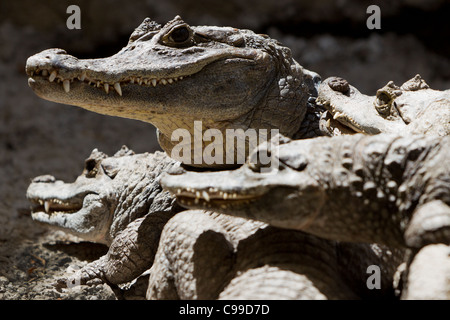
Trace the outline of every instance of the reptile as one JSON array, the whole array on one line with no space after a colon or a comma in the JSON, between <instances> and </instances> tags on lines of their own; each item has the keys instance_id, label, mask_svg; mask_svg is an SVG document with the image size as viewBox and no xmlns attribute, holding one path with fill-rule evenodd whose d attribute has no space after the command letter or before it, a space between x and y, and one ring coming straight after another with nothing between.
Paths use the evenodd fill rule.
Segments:
<instances>
[{"instance_id":1,"label":"reptile","mask_svg":"<svg viewBox=\"0 0 450 320\"><path fill-rule=\"evenodd\" d=\"M317 95L317 86L320 81L319 75L304 68L293 59L290 49L265 35L229 27L201 26L190 26L178 16L163 26L148 18L131 34L128 45L111 57L96 59L78 59L61 49L48 49L28 58L26 65L29 85L38 96L51 101L77 106L97 113L134 119L150 123L157 127L158 141L163 150L171 156L173 148L181 143L190 143L172 136L177 129L185 129L194 137L194 121L201 121L201 130L215 129L225 136L227 128L245 132L249 129L277 130L287 136L309 134L302 131L310 121L306 116L308 100ZM203 162L195 163L194 154L196 146L191 140L191 156L185 163L197 166L208 166ZM235 146L223 144L224 156L229 148L234 152ZM208 143L205 138L200 147L204 148ZM221 166L221 164L213 164L209 166Z\"/></svg>"},{"instance_id":2,"label":"reptile","mask_svg":"<svg viewBox=\"0 0 450 320\"><path fill-rule=\"evenodd\" d=\"M96 59L78 59L61 49L48 49L28 58L26 65L29 85L38 96L51 101L77 106L97 113L134 119L156 125L159 144L172 157L192 166L201 167L231 167L243 164L250 151L260 143L269 140L273 129L285 136L296 139L319 136L361 133L372 134L383 132L421 133L447 135L450 131L450 90L442 91L432 90L419 75L398 87L392 81L378 91L376 97L364 95L342 78L332 77L322 82L318 74L303 67L293 59L290 49L265 35L229 27L203 26L189 26L179 15L163 26L147 18L132 32L127 46L111 57ZM210 129L214 130L214 138L227 136L227 130L234 130L239 143L216 141L209 136L200 136L200 143L195 144L195 133L205 132ZM258 142L249 138L249 128L258 131ZM214 160L197 159L195 155L204 155L207 150ZM185 129L189 137L179 135L179 129ZM240 149L239 139L242 139L245 148Z\"/></svg>"},{"instance_id":3,"label":"reptile","mask_svg":"<svg viewBox=\"0 0 450 320\"><path fill-rule=\"evenodd\" d=\"M384 244L393 247L410 247L419 248L427 244L440 243L450 244L450 170L448 160L450 156L450 137L429 135L402 136L389 134L368 135L356 134L331 137L319 137L311 139L294 140L284 137L278 137L270 143L261 144L252 154L245 165L236 170L216 172L190 172L181 170L176 174L164 174L161 180L162 187L175 194L183 207L194 209L206 209L241 217L263 221L278 227L300 230L325 238L334 240ZM261 155L271 155L271 166L260 161Z\"/></svg>"},{"instance_id":4,"label":"reptile","mask_svg":"<svg viewBox=\"0 0 450 320\"><path fill-rule=\"evenodd\" d=\"M109 157L95 148L86 160L83 172L73 183L66 183L50 175L45 175L34 178L27 190L27 196L32 208L32 217L35 221L75 235L82 239L107 245L109 249L107 254L78 271L77 275L69 279L69 284L76 279L81 285L99 280L112 284L119 284L132 280L144 272L152 263L161 231L166 222L178 211L173 198L169 193L163 191L157 180L165 169L180 165L164 153L144 154L134 155L133 151L124 147L113 156ZM138 231L147 235L142 237Z\"/></svg>"},{"instance_id":5,"label":"reptile","mask_svg":"<svg viewBox=\"0 0 450 320\"><path fill-rule=\"evenodd\" d=\"M147 18L132 34L126 47L110 58L78 60L61 49L48 49L27 59L26 70L30 87L42 98L60 103L75 105L98 113L135 119L154 124L158 130L158 139L162 148L169 154L176 145L170 136L178 129L183 128L193 134L195 120L202 120L202 129L214 128L222 132L228 129L277 129L286 136L297 138L306 138L330 133L318 124L322 106L314 103L320 81L319 75L300 66L292 57L289 49L265 35L258 35L250 31L227 27L189 26L178 16L163 27ZM94 264L92 270L84 269L84 275L77 274L78 278L100 278L104 281L115 282L105 269L124 254L112 253ZM114 240L122 231L124 240L129 229L122 224L123 230L105 240L105 233L94 231L98 226L94 224L89 227L90 241L103 241L110 245L110 252L121 251L121 241L116 245ZM47 217L42 212L65 208L64 201L44 201L48 198L45 191L42 198L30 198L42 208L33 216ZM36 184L44 182L43 189L52 188L54 178L50 177L36 179ZM138 225L148 220L145 215L134 223ZM57 222L47 219L46 223L61 224L64 218ZM193 146L189 164L191 164L196 150ZM196 163L202 167L215 167L210 164ZM68 205L71 212L79 208L79 201L75 209ZM351 133L358 132L349 127L345 127ZM125 187L117 184L119 191ZM247 145L246 153L252 149Z\"/></svg>"},{"instance_id":6,"label":"reptile","mask_svg":"<svg viewBox=\"0 0 450 320\"><path fill-rule=\"evenodd\" d=\"M324 80L319 87L318 96L316 103L327 110L322 114L320 122L321 132L328 135L363 133L372 135L380 133L413 134L430 134L442 136L450 134L450 90L439 91L431 89L420 75L415 76L398 87L393 81L389 81L385 86L378 90L375 96L370 96L363 94L345 80L339 77L331 77Z\"/></svg>"},{"instance_id":7,"label":"reptile","mask_svg":"<svg viewBox=\"0 0 450 320\"><path fill-rule=\"evenodd\" d=\"M84 170L74 182L66 183L50 175L37 176L31 183L26 193L32 207L32 217L35 221L75 235L84 240L106 244L109 248L105 255L57 281L56 286L61 289L78 285L92 285L102 282L109 284L119 298L180 299L351 299L376 297L393 298L392 280L396 265L385 262L391 252L386 248L344 244L319 238L301 231L280 229L262 222L201 210L185 210L177 205L175 197L169 192L163 190L159 183L162 173L181 171L180 163L170 158L163 152L136 154L124 147L113 156L109 156L95 149L86 160ZM368 265L379 265L382 269L382 290L368 290L365 284L367 276L366 269Z\"/></svg>"}]
</instances>

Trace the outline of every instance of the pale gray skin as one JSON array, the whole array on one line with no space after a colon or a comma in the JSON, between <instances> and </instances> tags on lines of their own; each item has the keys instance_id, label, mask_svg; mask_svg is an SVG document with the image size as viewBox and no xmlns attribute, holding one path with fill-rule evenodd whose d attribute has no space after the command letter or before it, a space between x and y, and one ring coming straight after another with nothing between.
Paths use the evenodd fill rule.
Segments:
<instances>
[{"instance_id":1,"label":"pale gray skin","mask_svg":"<svg viewBox=\"0 0 450 320\"><path fill-rule=\"evenodd\" d=\"M310 299L318 300L329 299L392 298L391 282L395 264L388 266L385 261L387 250L378 248L379 252L366 246L343 244L323 239L298 231L276 228L261 222L209 212L189 210L179 213L169 221L163 231L157 253L150 274L147 299ZM367 278L366 267L373 264L382 266L382 290L368 290L365 282Z\"/></svg>"},{"instance_id":2,"label":"pale gray skin","mask_svg":"<svg viewBox=\"0 0 450 320\"><path fill-rule=\"evenodd\" d=\"M330 77L323 81L320 86L317 100L317 104L323 106L327 111L322 116L320 123L321 131L326 135L363 133L372 135L380 133L409 134L421 134L445 136L450 134L450 90L440 91L431 89L421 77L417 75L399 87L391 81L385 86L377 91L376 96L369 96L361 93L344 79L336 77Z\"/></svg>"},{"instance_id":3,"label":"pale gray skin","mask_svg":"<svg viewBox=\"0 0 450 320\"><path fill-rule=\"evenodd\" d=\"M61 49L49 49L30 57L26 64L29 85L38 96L51 101L78 106L98 113L134 119L151 123L158 128L159 144L169 154L179 140L171 141L172 132L177 129L187 129L193 137L195 121L203 121L203 130L213 128L225 133L225 129L277 129L286 136L307 135L300 128L307 112L308 98L317 96L317 88L320 78L316 73L306 70L293 59L290 50L269 37L230 27L190 26L177 16L163 27L147 18L133 33L127 46L113 56L100 59L78 59ZM203 163L196 166L207 166Z\"/></svg>"},{"instance_id":4,"label":"pale gray skin","mask_svg":"<svg viewBox=\"0 0 450 320\"><path fill-rule=\"evenodd\" d=\"M443 244L432 244L424 247L409 259L406 271L403 276L406 285L401 294L401 298L405 300L450 300L450 246Z\"/></svg>"},{"instance_id":5,"label":"pale gray skin","mask_svg":"<svg viewBox=\"0 0 450 320\"><path fill-rule=\"evenodd\" d=\"M86 161L83 173L72 183L65 183L49 175L35 178L27 190L27 197L32 205L32 218L36 221L75 235L88 241L106 244L109 248L108 254L89 264L68 279L72 282L80 281L81 285L99 279L110 284L118 284L131 281L150 267L156 252L161 231L165 224L180 208L175 205L173 196L162 190L158 180L161 173L180 164L163 153L144 154L135 155L125 147L110 158L95 149Z\"/></svg>"},{"instance_id":6,"label":"pale gray skin","mask_svg":"<svg viewBox=\"0 0 450 320\"><path fill-rule=\"evenodd\" d=\"M183 211L176 205L174 196L160 187L159 178L162 172L179 170L179 164L162 153L134 155L130 150L124 148L111 158L95 149L86 161L83 173L72 183L63 183L48 175L35 178L28 188L27 196L33 205L32 218L37 221L76 235L86 240L103 243L109 246L107 254L57 282L60 287L82 284L91 285L103 281L115 288L131 281L135 284L128 290L116 292L126 298L142 298L148 286L147 298L152 299L228 299L232 298L259 299L330 299L393 298L392 280L395 269L401 260L386 259L391 253L387 248L336 243L297 231L280 229L261 222L204 211ZM382 267L382 290L368 290L365 284L367 278L366 267L374 264ZM151 268L149 281L146 271Z\"/></svg>"},{"instance_id":7,"label":"pale gray skin","mask_svg":"<svg viewBox=\"0 0 450 320\"><path fill-rule=\"evenodd\" d=\"M371 136L359 134L339 137L324 137L291 141L283 137L278 149L269 143L258 146L244 167L231 171L198 173L181 171L176 174L164 175L161 180L162 186L176 195L180 204L186 208L207 209L231 215L258 220L278 227L300 230L325 238L340 241L378 243L396 247L413 247L418 248L431 243L450 243L450 150L450 137L426 136L402 136L382 134ZM270 146L273 166L267 172L261 172L264 168L256 159L265 154Z\"/></svg>"}]
</instances>

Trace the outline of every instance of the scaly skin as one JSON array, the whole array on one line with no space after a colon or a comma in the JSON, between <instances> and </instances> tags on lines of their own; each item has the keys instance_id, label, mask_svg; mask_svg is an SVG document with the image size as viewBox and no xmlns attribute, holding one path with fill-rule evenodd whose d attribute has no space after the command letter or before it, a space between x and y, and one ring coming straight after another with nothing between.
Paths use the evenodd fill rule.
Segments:
<instances>
[{"instance_id":1,"label":"scaly skin","mask_svg":"<svg viewBox=\"0 0 450 320\"><path fill-rule=\"evenodd\" d=\"M175 205L173 196L162 190L158 180L161 173L180 164L161 152L135 155L125 147L111 158L95 149L86 161L83 173L72 183L65 183L48 175L35 178L27 190L27 197L32 204L32 218L36 221L73 234L83 239L108 245L110 249L106 255L86 266L68 279L69 282L83 284L95 281L99 279L111 284L118 284L130 281L140 275L151 266L156 252L161 231L165 224L180 208ZM61 283L65 285L66 279L62 279Z\"/></svg>"},{"instance_id":2,"label":"scaly skin","mask_svg":"<svg viewBox=\"0 0 450 320\"><path fill-rule=\"evenodd\" d=\"M326 240L298 231L276 228L261 222L209 212L189 210L178 214L168 222L162 233L160 243L150 275L149 286L147 292L147 299L316 299L358 299L364 297L390 298L390 292L393 266L382 275L382 290L368 290L365 282L367 266L373 264L385 267L383 260L387 251L380 255L375 254L374 250L367 251L367 247L355 246L345 247L338 243ZM362 270L358 270L360 262Z\"/></svg>"},{"instance_id":3,"label":"scaly skin","mask_svg":"<svg viewBox=\"0 0 450 320\"><path fill-rule=\"evenodd\" d=\"M282 144L277 148L270 144L260 145L243 167L233 171L203 173L187 172L162 176L161 185L176 195L181 205L187 208L206 209L241 217L259 220L279 227L300 230L325 238L341 241L376 243L400 247L420 247L430 243L450 243L450 170L448 160L450 156L449 137L425 136L414 136L406 137L382 134L371 136L359 135L317 138L291 141L285 138L280 139ZM261 163L252 160L265 154L270 147L274 166L265 169L273 171L263 172Z\"/></svg>"},{"instance_id":4,"label":"scaly skin","mask_svg":"<svg viewBox=\"0 0 450 320\"><path fill-rule=\"evenodd\" d=\"M162 153L134 155L130 150L124 148L111 158L95 149L86 161L83 173L72 183L64 183L48 175L35 178L28 188L27 196L33 205L33 219L71 233L89 241L104 243L109 246L108 253L57 282L60 287L106 282L113 287L136 279L133 286L120 294L125 297L142 298L148 286L148 299L165 299L170 298L199 299L235 298L262 299L280 298L291 299L330 299L376 297L392 298L392 279L396 264L383 260L391 251L358 245L350 247L300 232L274 228L262 222L203 211L183 211L175 202L175 197L160 187L159 180L162 172L179 170L179 164ZM374 264L382 267L382 290L368 290L365 284L367 266ZM151 267L150 282L146 271Z\"/></svg>"},{"instance_id":5,"label":"scaly skin","mask_svg":"<svg viewBox=\"0 0 450 320\"><path fill-rule=\"evenodd\" d=\"M450 90L442 91L432 90L420 76L416 75L415 77L406 82L401 87L397 86L391 81L385 86L378 90L376 96L368 96L361 93L344 79L336 77L327 78L320 86L317 103L328 110L322 115L321 126L322 132L331 136L339 133L352 134L356 132L368 134L388 133L403 134L433 134L443 136L450 134Z\"/></svg>"},{"instance_id":6,"label":"scaly skin","mask_svg":"<svg viewBox=\"0 0 450 320\"><path fill-rule=\"evenodd\" d=\"M194 121L202 121L203 129L214 128L225 134L225 129L277 129L286 136L294 136L299 130L306 113L308 97L317 95L316 87L321 79L318 75L303 68L292 58L290 50L264 35L258 35L248 30L241 30L229 27L189 26L178 16L163 27L147 18L133 33L127 46L111 57L99 59L78 59L61 49L48 49L27 59L26 70L29 77L28 83L38 96L51 101L78 106L97 113L134 119L151 123L158 128L160 145L170 156L172 148L180 142L178 137L172 142L172 133L177 129L187 129L194 137ZM190 164L205 167L206 163L194 163L194 145L192 140ZM233 147L224 145L224 155Z\"/></svg>"}]
</instances>

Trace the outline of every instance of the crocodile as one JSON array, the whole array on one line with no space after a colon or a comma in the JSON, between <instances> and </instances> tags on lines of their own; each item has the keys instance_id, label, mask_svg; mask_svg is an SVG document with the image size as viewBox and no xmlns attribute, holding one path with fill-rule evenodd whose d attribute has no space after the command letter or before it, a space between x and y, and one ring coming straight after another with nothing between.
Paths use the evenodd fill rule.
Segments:
<instances>
[{"instance_id":1,"label":"crocodile","mask_svg":"<svg viewBox=\"0 0 450 320\"><path fill-rule=\"evenodd\" d=\"M164 151L176 158L194 166L224 166L225 160L209 164L194 159L194 153L205 149L209 143L206 138L201 140L200 149L191 141L180 140L177 129L185 129L193 138L195 130L199 131L194 122L199 120L201 132L211 129L218 130L224 137L227 129L247 131L249 129L269 131L274 128L286 136L305 135L303 128L311 121L305 118L308 112L308 100L317 96L317 87L320 80L319 75L304 68L292 58L290 49L265 35L256 34L249 30L242 30L230 27L200 26L189 26L179 15L163 26L147 18L131 34L128 44L116 54L110 57L95 59L78 59L61 49L48 49L28 58L26 65L29 85L38 96L54 102L78 106L97 113L139 120L153 124L157 129L158 141ZM191 156L186 159L171 151L180 144L190 145ZM233 144L223 144L223 155L238 148ZM246 143L246 155L258 142L252 144Z\"/></svg>"},{"instance_id":2,"label":"crocodile","mask_svg":"<svg viewBox=\"0 0 450 320\"><path fill-rule=\"evenodd\" d=\"M371 136L357 134L297 140L277 136L273 141L258 146L244 166L236 170L217 172L187 172L182 170L171 174L164 174L161 179L162 187L176 195L181 206L192 209L207 209L231 215L262 221L278 227L305 231L320 237L341 241L377 243L399 248L406 247L419 248L427 244L438 243L450 244L450 169L448 161L450 154L450 136L421 135L409 136L382 134ZM271 166L259 160L261 155L271 155Z\"/></svg>"},{"instance_id":3,"label":"crocodile","mask_svg":"<svg viewBox=\"0 0 450 320\"><path fill-rule=\"evenodd\" d=\"M86 160L83 172L73 183L66 183L50 175L37 176L28 187L27 195L32 207L32 218L38 222L75 235L84 240L106 244L109 248L106 254L72 273L68 272L54 285L60 290L78 285L93 285L103 281L113 288L118 298L179 299L350 299L381 297L393 298L392 279L397 265L390 260L386 261L391 251L387 248L367 246L359 244L347 245L319 238L301 231L280 229L259 221L235 217L204 210L185 210L177 204L174 196L160 187L159 180L163 172L177 172L181 170L180 163L170 158L163 152L136 154L124 147L111 157L95 149ZM369 290L366 286L366 269L368 265L379 265L382 269L382 290Z\"/></svg>"},{"instance_id":4,"label":"crocodile","mask_svg":"<svg viewBox=\"0 0 450 320\"><path fill-rule=\"evenodd\" d=\"M371 135L380 133L413 134L431 134L443 136L450 134L450 90L439 91L431 89L419 74L397 87L393 81L389 81L385 86L377 91L376 96L369 96L361 93L344 79L339 77L331 77L324 80L319 87L316 103L327 110L322 114L320 122L321 132L328 135L363 133Z\"/></svg>"}]
</instances>

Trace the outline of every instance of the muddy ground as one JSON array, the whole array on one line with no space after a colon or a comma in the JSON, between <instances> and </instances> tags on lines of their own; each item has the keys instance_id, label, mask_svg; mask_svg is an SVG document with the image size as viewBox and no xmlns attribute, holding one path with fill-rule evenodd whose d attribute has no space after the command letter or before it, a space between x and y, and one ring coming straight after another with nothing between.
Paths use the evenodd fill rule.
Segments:
<instances>
[{"instance_id":1,"label":"muddy ground","mask_svg":"<svg viewBox=\"0 0 450 320\"><path fill-rule=\"evenodd\" d=\"M114 53L126 44L127 38L147 15L163 24L178 13L190 24L227 25L251 29L268 34L291 48L296 59L304 66L319 73L324 79L335 74L345 78L364 93L373 94L390 80L400 84L419 73L435 89L450 89L449 32L448 21L449 6L443 1L379 1L383 16L381 30L368 30L365 25L367 1L250 1L243 4L238 1L213 1L201 5L195 1L135 1L132 6L125 1L70 1L70 4L78 4L82 11L82 30L68 30L65 25L67 1L36 1L20 0L0 3L0 299L116 299L114 292L106 285L65 289L57 289L54 285L57 279L104 254L108 248L102 245L84 242L59 231L54 231L31 220L25 195L27 187L33 177L44 174L51 174L60 179L71 182L81 172L84 160L95 147L111 155L124 144L138 152L158 150L154 127L145 123L99 115L74 107L57 104L39 99L28 86L24 68L27 57L47 48L60 47L79 57L103 57Z\"/></svg>"}]
</instances>

